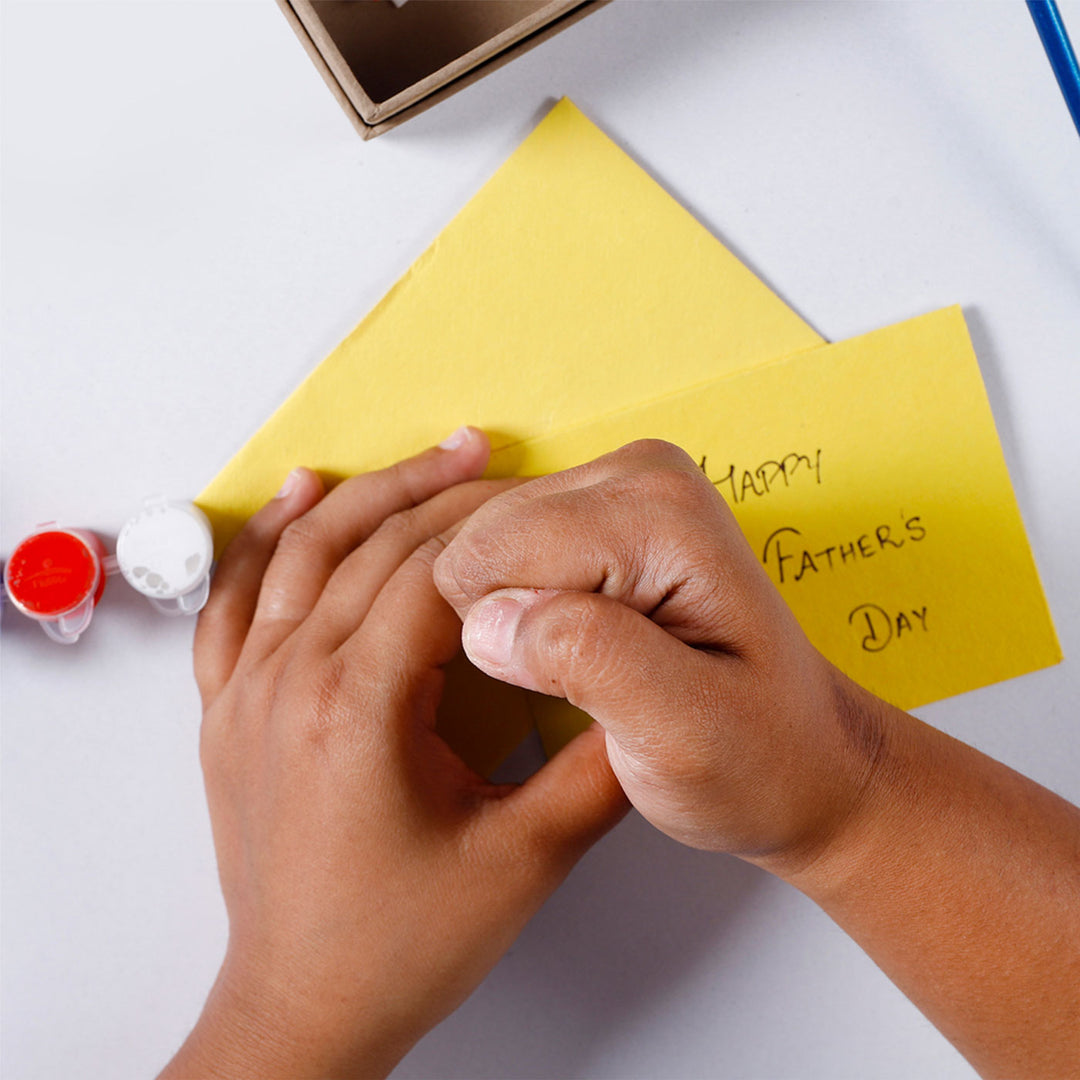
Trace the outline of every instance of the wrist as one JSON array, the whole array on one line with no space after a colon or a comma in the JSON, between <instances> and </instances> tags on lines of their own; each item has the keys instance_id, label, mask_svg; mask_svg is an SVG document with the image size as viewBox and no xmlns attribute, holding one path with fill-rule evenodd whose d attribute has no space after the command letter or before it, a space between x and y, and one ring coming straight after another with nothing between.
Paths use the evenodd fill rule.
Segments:
<instances>
[{"instance_id":1,"label":"wrist","mask_svg":"<svg viewBox=\"0 0 1080 1080\"><path fill-rule=\"evenodd\" d=\"M839 751L831 755L810 798L817 812L797 842L754 862L819 902L862 873L867 861L889 846L896 829L902 829L907 819L909 796L920 788L918 777L921 769L920 729L929 731L919 721L869 692L832 668L833 695L828 725L838 736Z\"/></svg>"},{"instance_id":2,"label":"wrist","mask_svg":"<svg viewBox=\"0 0 1080 1080\"><path fill-rule=\"evenodd\" d=\"M364 1019L354 1007L349 1018L340 1017L341 994L325 1009L310 1000L303 990L286 980L278 987L270 980L239 975L226 959L197 1023L179 1051L162 1073L159 1080L250 1080L303 1080L307 1078L370 1078L387 1076L416 1040L396 1036L374 1016Z\"/></svg>"},{"instance_id":3,"label":"wrist","mask_svg":"<svg viewBox=\"0 0 1080 1080\"><path fill-rule=\"evenodd\" d=\"M1080 952L1076 949L1075 918L1080 895L1075 870L1080 853L1080 811L1059 797L960 741L891 707L882 706L882 747L872 777L857 805L813 860L774 871L814 901L852 938L982 1074L1006 1076L1066 1076L1075 1060L1076 1017L1080 1015Z\"/></svg>"},{"instance_id":4,"label":"wrist","mask_svg":"<svg viewBox=\"0 0 1080 1080\"><path fill-rule=\"evenodd\" d=\"M832 916L844 922L850 909L859 912L869 894L874 895L884 881L894 882L897 888L934 891L934 873L925 848L961 828L954 797L965 784L964 771L955 769L956 740L859 688L863 709L876 709L881 739L874 766L851 809L814 860L794 869L784 878Z\"/></svg>"}]
</instances>

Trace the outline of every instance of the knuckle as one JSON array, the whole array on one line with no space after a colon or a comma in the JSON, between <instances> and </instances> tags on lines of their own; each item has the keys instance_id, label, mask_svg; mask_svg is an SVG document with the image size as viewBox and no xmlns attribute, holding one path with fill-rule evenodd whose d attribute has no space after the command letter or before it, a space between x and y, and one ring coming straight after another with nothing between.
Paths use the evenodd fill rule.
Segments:
<instances>
[{"instance_id":1,"label":"knuckle","mask_svg":"<svg viewBox=\"0 0 1080 1080\"><path fill-rule=\"evenodd\" d=\"M397 462L389 467L385 474L391 485L401 491L407 501L413 506L421 504L429 496L431 488L430 473L433 460L421 455L421 456Z\"/></svg>"},{"instance_id":2,"label":"knuckle","mask_svg":"<svg viewBox=\"0 0 1080 1080\"><path fill-rule=\"evenodd\" d=\"M675 444L665 440L653 438L646 438L632 441L619 451L632 460L659 464L667 467L684 469L688 463L694 465L693 461L683 449Z\"/></svg>"},{"instance_id":3,"label":"knuckle","mask_svg":"<svg viewBox=\"0 0 1080 1080\"><path fill-rule=\"evenodd\" d=\"M712 486L696 466L692 469L667 467L650 472L648 479L655 492L669 502L673 502L681 509L695 510L701 506L707 498L711 503L714 493Z\"/></svg>"},{"instance_id":4,"label":"knuckle","mask_svg":"<svg viewBox=\"0 0 1080 1080\"><path fill-rule=\"evenodd\" d=\"M498 580L496 553L500 547L493 530L470 529L468 524L435 560L435 583L441 594L456 608L468 607L494 587L493 582Z\"/></svg>"},{"instance_id":5,"label":"knuckle","mask_svg":"<svg viewBox=\"0 0 1080 1080\"><path fill-rule=\"evenodd\" d=\"M436 583L445 598L454 604L469 605L488 592L507 584L514 569L535 547L534 541L540 530L547 531L551 498L538 498L527 493L529 484L512 481L515 485L500 491L476 508L446 546L446 551L438 559L436 567ZM480 481L479 484L502 484L504 481Z\"/></svg>"},{"instance_id":6,"label":"knuckle","mask_svg":"<svg viewBox=\"0 0 1080 1080\"><path fill-rule=\"evenodd\" d=\"M591 595L577 594L564 594L553 599L537 640L537 646L558 672L562 672L576 684L587 684L594 690L609 677L607 673L611 670L612 646L608 623L597 599ZM551 680L553 684L558 681L553 674Z\"/></svg>"},{"instance_id":7,"label":"knuckle","mask_svg":"<svg viewBox=\"0 0 1080 1080\"><path fill-rule=\"evenodd\" d=\"M229 693L233 723L246 724L248 716L270 718L286 695L284 690L287 665L281 656L275 655L256 662L241 662L230 684Z\"/></svg>"},{"instance_id":8,"label":"knuckle","mask_svg":"<svg viewBox=\"0 0 1080 1080\"><path fill-rule=\"evenodd\" d=\"M679 448L653 439L654 444L671 448L679 457L666 460L652 456L643 460L640 467L610 478L601 485L607 496L635 515L651 519L659 507L668 517L671 510L695 513L716 498L715 490L704 475Z\"/></svg>"},{"instance_id":9,"label":"knuckle","mask_svg":"<svg viewBox=\"0 0 1080 1080\"><path fill-rule=\"evenodd\" d=\"M285 527L276 545L274 557L300 555L307 555L313 550L321 548L327 541L326 532L316 515L305 514Z\"/></svg>"},{"instance_id":10,"label":"knuckle","mask_svg":"<svg viewBox=\"0 0 1080 1080\"><path fill-rule=\"evenodd\" d=\"M203 663L214 660L220 648L220 644L234 629L238 621L238 612L242 615L245 610L245 598L235 590L221 587L225 584L216 582L212 584L209 601L198 615L193 638L193 647L196 675Z\"/></svg>"},{"instance_id":11,"label":"knuckle","mask_svg":"<svg viewBox=\"0 0 1080 1080\"><path fill-rule=\"evenodd\" d=\"M208 789L226 783L239 771L240 763L244 758L243 750L231 717L215 713L204 718L199 732L198 753L200 768Z\"/></svg>"},{"instance_id":12,"label":"knuckle","mask_svg":"<svg viewBox=\"0 0 1080 1080\"><path fill-rule=\"evenodd\" d=\"M410 507L391 514L381 522L369 540L387 544L396 548L402 545L412 545L420 527L420 512L418 507Z\"/></svg>"},{"instance_id":13,"label":"knuckle","mask_svg":"<svg viewBox=\"0 0 1080 1080\"><path fill-rule=\"evenodd\" d=\"M430 537L418 546L413 553L412 557L422 564L428 567L434 577L441 556L447 549L448 543L440 534Z\"/></svg>"},{"instance_id":14,"label":"knuckle","mask_svg":"<svg viewBox=\"0 0 1080 1080\"><path fill-rule=\"evenodd\" d=\"M470 595L458 577L458 555L455 549L455 540L436 558L433 568L434 583L438 591L451 606L460 611L470 603Z\"/></svg>"},{"instance_id":15,"label":"knuckle","mask_svg":"<svg viewBox=\"0 0 1080 1080\"><path fill-rule=\"evenodd\" d=\"M500 801L481 804L480 811L466 825L457 838L460 859L463 865L484 867L495 871L518 888L532 891L546 883L552 876L552 851L554 844L544 818L538 821L536 815Z\"/></svg>"}]
</instances>

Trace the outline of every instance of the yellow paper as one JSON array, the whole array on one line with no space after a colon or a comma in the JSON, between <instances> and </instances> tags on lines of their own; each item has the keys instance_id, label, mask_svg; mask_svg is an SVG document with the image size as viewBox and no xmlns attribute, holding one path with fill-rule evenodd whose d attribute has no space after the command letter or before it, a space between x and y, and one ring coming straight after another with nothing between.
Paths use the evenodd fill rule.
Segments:
<instances>
[{"instance_id":1,"label":"yellow paper","mask_svg":"<svg viewBox=\"0 0 1080 1080\"><path fill-rule=\"evenodd\" d=\"M342 344L315 370L196 499L212 520L218 552L250 515L272 496L293 466L307 464L331 480L385 466L438 441L464 422L484 427L499 447L819 344L822 339L568 101L561 101ZM529 722L524 696L460 666L451 668L438 730L472 767L486 774L519 742Z\"/></svg>"},{"instance_id":2,"label":"yellow paper","mask_svg":"<svg viewBox=\"0 0 1080 1080\"><path fill-rule=\"evenodd\" d=\"M311 374L196 499L213 523L219 550L250 514L272 496L292 467L303 464L336 478L382 467L439 441L463 422L484 427L498 446L555 430L668 392L820 344L823 340L566 99L561 101L342 344Z\"/></svg>"},{"instance_id":3,"label":"yellow paper","mask_svg":"<svg viewBox=\"0 0 1080 1080\"><path fill-rule=\"evenodd\" d=\"M704 469L731 507L755 553L817 648L857 682L906 709L1057 663L1061 654L1004 462L994 423L961 310L953 307L648 403L586 425L503 450L492 458L492 474L541 474L572 467L640 437L662 438L680 444ZM535 698L534 713L549 752L582 727L583 715L554 699Z\"/></svg>"}]
</instances>

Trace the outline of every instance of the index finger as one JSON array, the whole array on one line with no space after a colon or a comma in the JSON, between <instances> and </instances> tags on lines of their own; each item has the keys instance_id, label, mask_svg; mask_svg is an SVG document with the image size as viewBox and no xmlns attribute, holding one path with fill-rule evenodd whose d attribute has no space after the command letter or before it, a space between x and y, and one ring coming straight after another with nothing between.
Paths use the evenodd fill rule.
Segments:
<instances>
[{"instance_id":1,"label":"index finger","mask_svg":"<svg viewBox=\"0 0 1080 1080\"><path fill-rule=\"evenodd\" d=\"M686 543L686 516L673 512L681 505L707 508L723 516L722 500L691 458L677 446L657 440L641 440L580 466L531 481L524 486L495 497L475 513L436 563L435 578L439 590L463 619L473 604L489 593L504 588L550 588L583 592L602 591L650 614L679 583Z\"/></svg>"},{"instance_id":2,"label":"index finger","mask_svg":"<svg viewBox=\"0 0 1080 1080\"><path fill-rule=\"evenodd\" d=\"M317 473L302 467L291 472L280 492L252 516L226 548L215 572L208 602L199 616L194 637L193 656L195 676L205 707L215 698L231 674L241 650L254 612L263 578L281 536L289 524L311 509L323 495L324 487Z\"/></svg>"},{"instance_id":3,"label":"index finger","mask_svg":"<svg viewBox=\"0 0 1080 1080\"><path fill-rule=\"evenodd\" d=\"M382 470L358 475L342 482L316 506L286 529L267 568L242 656L256 660L274 650L311 614L326 585L341 563L396 513L418 506L447 489L481 476L491 451L487 437L478 428L462 428L445 442Z\"/></svg>"}]
</instances>

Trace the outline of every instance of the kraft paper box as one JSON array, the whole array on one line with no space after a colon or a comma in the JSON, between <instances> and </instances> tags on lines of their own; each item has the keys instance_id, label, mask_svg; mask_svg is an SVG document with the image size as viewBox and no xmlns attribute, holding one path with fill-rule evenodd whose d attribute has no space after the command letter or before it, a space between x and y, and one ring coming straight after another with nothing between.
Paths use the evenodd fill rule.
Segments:
<instances>
[{"instance_id":1,"label":"kraft paper box","mask_svg":"<svg viewBox=\"0 0 1080 1080\"><path fill-rule=\"evenodd\" d=\"M277 0L299 39L362 138L369 139L409 119L484 76L609 1L605 0L396 0Z\"/></svg>"}]
</instances>

